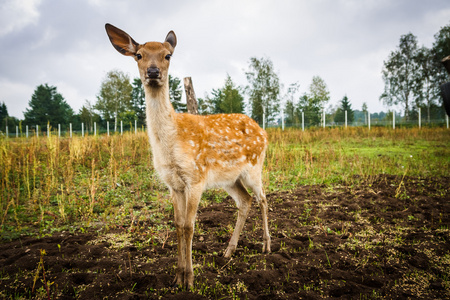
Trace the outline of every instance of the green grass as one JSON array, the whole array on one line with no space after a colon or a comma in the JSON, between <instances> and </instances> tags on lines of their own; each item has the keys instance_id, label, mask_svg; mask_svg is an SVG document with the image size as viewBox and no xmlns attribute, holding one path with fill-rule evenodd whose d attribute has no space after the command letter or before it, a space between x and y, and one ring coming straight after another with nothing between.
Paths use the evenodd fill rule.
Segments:
<instances>
[{"instance_id":1,"label":"green grass","mask_svg":"<svg viewBox=\"0 0 450 300\"><path fill-rule=\"evenodd\" d=\"M3 239L13 239L23 234L44 235L61 230L76 230L100 223L104 225L126 224L146 219L153 220L157 223L172 210L167 189L158 179L153 169L147 135L141 132L136 135L128 133L122 136L80 137L59 139L55 136L36 138L0 139L0 231ZM450 176L450 130L444 128L402 129L372 128L371 132L364 128L351 128L343 129L334 128L330 129L314 129L303 132L297 129L286 130L268 129L270 144L267 152L263 178L267 192L292 189L300 185L322 184L331 185L351 185L370 181L380 174L405 175L421 177ZM205 192L203 198L205 202L220 201L226 194L219 190Z\"/></svg>"},{"instance_id":2,"label":"green grass","mask_svg":"<svg viewBox=\"0 0 450 300\"><path fill-rule=\"evenodd\" d=\"M270 190L289 189L299 184L353 184L381 174L420 176L450 176L450 151L448 147L450 140L450 131L445 129L406 129L390 130L383 128L376 128L369 131L358 128L341 129L315 130L302 132L297 130L289 130L285 133L278 130L269 131L271 142L267 156L267 170L266 177Z\"/></svg>"}]
</instances>

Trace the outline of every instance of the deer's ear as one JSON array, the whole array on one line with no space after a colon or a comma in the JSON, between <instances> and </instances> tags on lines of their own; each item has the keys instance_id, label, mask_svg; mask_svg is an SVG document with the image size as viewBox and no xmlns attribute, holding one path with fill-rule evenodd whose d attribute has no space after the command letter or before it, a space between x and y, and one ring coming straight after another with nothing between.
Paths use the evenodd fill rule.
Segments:
<instances>
[{"instance_id":1,"label":"deer's ear","mask_svg":"<svg viewBox=\"0 0 450 300\"><path fill-rule=\"evenodd\" d=\"M124 55L130 56L134 56L136 54L139 44L132 39L127 33L116 27L110 24L105 24L105 28L109 38L112 44L117 51Z\"/></svg>"},{"instance_id":2,"label":"deer's ear","mask_svg":"<svg viewBox=\"0 0 450 300\"><path fill-rule=\"evenodd\" d=\"M172 47L173 49L175 48L177 43L177 39L175 33L172 31L170 31L167 35L165 41L165 42L169 43Z\"/></svg>"}]
</instances>

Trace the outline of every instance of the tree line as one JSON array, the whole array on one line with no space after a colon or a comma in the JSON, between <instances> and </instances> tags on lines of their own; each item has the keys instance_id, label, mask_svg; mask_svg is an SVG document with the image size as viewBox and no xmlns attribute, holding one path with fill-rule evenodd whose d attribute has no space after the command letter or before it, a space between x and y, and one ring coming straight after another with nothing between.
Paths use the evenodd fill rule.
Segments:
<instances>
[{"instance_id":1,"label":"tree line","mask_svg":"<svg viewBox=\"0 0 450 300\"><path fill-rule=\"evenodd\" d=\"M437 115L444 116L440 92L440 85L445 82L450 80L450 77L441 63L442 59L450 54L450 24L441 28L434 36L434 41L431 48L419 45L417 37L411 33L405 34L400 37L399 44L396 49L389 54L388 58L384 61L382 75L385 84L384 91L379 99L387 105L402 105L405 120L417 119L419 110L426 112L426 118L430 123L430 119Z\"/></svg>"},{"instance_id":2,"label":"tree line","mask_svg":"<svg viewBox=\"0 0 450 300\"><path fill-rule=\"evenodd\" d=\"M300 85L297 81L286 86L281 83L270 58L264 57L251 57L246 71L247 85L238 87L227 73L223 86L198 99L198 109L200 114L232 113L246 113L259 123L279 123L282 117L286 124L300 124L303 117L310 126L320 125L323 113L330 100L330 93L324 80L319 76L314 76L305 93L298 95ZM38 86L32 95L22 121L9 116L5 103L0 103L0 130L4 130L6 126L14 127L27 125L31 128L36 125L44 126L48 124L54 128L60 124L64 131L71 122L74 128L80 128L82 122L87 130L92 130L94 122L103 127L109 122L113 126L112 130L117 131L117 126L121 121L126 127L137 122L139 127L145 125L145 95L140 77L132 80L120 70L113 70L107 73L101 84L95 103L86 100L79 112L75 113L54 85L43 84ZM417 119L419 109L425 112L428 121L434 118L442 118L444 114L439 87L441 83L450 79L440 62L442 58L450 54L450 25L446 25L434 36L435 40L431 49L418 45L417 37L410 33L401 36L397 49L391 52L383 65L382 76L385 83L385 88L379 99L386 105L403 105L405 120ZM343 124L347 110L347 121L351 122L367 114L367 103L363 104L362 111L354 110L348 98L345 94L337 106L328 109L326 119ZM186 112L186 104L181 102L182 96L181 79L169 75L169 87L170 99L176 112ZM373 115L381 119L390 117L392 112Z\"/></svg>"}]
</instances>

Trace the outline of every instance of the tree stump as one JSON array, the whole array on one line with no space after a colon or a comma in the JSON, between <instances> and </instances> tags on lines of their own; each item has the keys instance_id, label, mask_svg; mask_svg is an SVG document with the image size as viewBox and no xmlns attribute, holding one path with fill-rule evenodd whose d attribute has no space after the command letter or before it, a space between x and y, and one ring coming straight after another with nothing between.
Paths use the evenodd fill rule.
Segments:
<instances>
[{"instance_id":1,"label":"tree stump","mask_svg":"<svg viewBox=\"0 0 450 300\"><path fill-rule=\"evenodd\" d=\"M188 113L193 114L198 114L198 105L193 86L191 77L185 77L184 79L184 83L186 95L187 109Z\"/></svg>"}]
</instances>

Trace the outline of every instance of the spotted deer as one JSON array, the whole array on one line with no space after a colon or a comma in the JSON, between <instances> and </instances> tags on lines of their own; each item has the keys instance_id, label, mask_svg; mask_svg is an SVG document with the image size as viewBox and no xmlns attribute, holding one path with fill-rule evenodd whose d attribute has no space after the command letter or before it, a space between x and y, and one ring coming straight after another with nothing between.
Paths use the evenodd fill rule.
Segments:
<instances>
[{"instance_id":1,"label":"spotted deer","mask_svg":"<svg viewBox=\"0 0 450 300\"><path fill-rule=\"evenodd\" d=\"M204 116L175 112L169 98L169 90L168 71L171 57L177 44L177 39L173 30L168 33L164 42L148 42L141 45L125 32L109 24L105 24L106 31L114 48L123 55L135 57L145 92L146 108L146 119L149 139L152 151L154 167L162 181L168 186L173 204L176 230L178 241L178 262L174 284L192 288L194 277L192 263L192 243L195 220L200 199L203 191L209 188L223 187L234 200L238 209L238 216L234 231L223 256L229 259L235 250L253 199L247 191L247 187L253 192L262 212L263 232L263 252L270 252L270 238L268 224L268 207L261 179L262 171L268 140L266 132L252 119L242 114L220 114Z\"/></svg>"}]
</instances>

